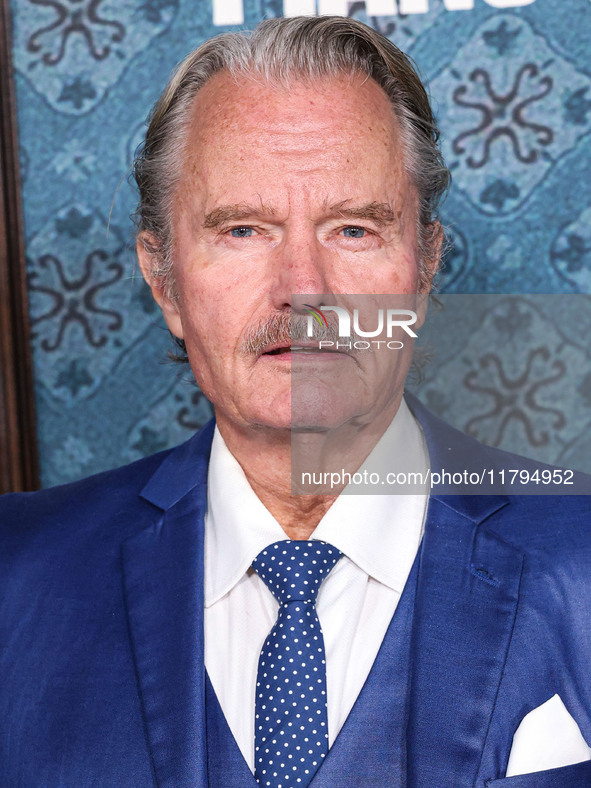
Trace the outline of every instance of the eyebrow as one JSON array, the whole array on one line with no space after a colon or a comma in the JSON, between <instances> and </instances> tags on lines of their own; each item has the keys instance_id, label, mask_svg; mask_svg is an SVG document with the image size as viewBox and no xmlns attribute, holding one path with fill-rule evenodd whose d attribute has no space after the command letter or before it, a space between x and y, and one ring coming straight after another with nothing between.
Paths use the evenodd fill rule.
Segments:
<instances>
[{"instance_id":1,"label":"eyebrow","mask_svg":"<svg viewBox=\"0 0 591 788\"><path fill-rule=\"evenodd\" d=\"M368 219L373 221L379 226L385 226L399 221L399 215L395 213L388 203L375 201L359 206L349 206L350 200L345 200L330 206L325 202L324 210L327 214L337 216L343 219ZM238 222L250 220L256 217L268 218L276 215L276 211L271 207L263 204L257 205L251 205L244 203L239 203L228 205L223 205L206 214L203 225L207 229L214 229L229 222Z\"/></svg>"},{"instance_id":2,"label":"eyebrow","mask_svg":"<svg viewBox=\"0 0 591 788\"><path fill-rule=\"evenodd\" d=\"M237 204L227 205L221 206L206 214L203 226L208 229L214 229L228 222L238 222L257 217L263 217L268 218L276 214L274 209L268 206L262 205L255 206L244 203Z\"/></svg>"},{"instance_id":3,"label":"eyebrow","mask_svg":"<svg viewBox=\"0 0 591 788\"><path fill-rule=\"evenodd\" d=\"M349 206L350 200L346 200L328 207L328 212L339 216L344 219L368 219L373 221L379 226L385 226L397 222L400 216L396 214L388 203L375 201L361 206Z\"/></svg>"}]
</instances>

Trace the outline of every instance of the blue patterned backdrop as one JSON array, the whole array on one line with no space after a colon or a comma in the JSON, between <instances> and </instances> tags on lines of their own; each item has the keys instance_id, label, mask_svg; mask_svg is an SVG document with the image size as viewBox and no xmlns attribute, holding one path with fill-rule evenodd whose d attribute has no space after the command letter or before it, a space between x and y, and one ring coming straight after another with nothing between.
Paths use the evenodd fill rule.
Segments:
<instances>
[{"instance_id":1,"label":"blue patterned backdrop","mask_svg":"<svg viewBox=\"0 0 591 788\"><path fill-rule=\"evenodd\" d=\"M591 125L591 2L585 0L429 0L368 0L368 4L335 0L284 0L193 0L13 0L14 50L39 439L43 485L57 484L132 460L183 440L210 416L210 407L191 382L190 373L166 362L169 337L136 268L130 218L135 206L134 192L124 179L145 127L144 120L173 66L195 46L218 31L254 26L261 18L301 12L346 13L371 24L412 55L429 84L443 133L443 149L455 182L442 214L453 242L440 288L447 293L591 293L591 157L588 150ZM572 457L586 455L591 422L591 363L585 325L575 367L553 380L555 400L577 387L582 405L561 421L548 417L538 430L527 429L533 416L526 396L510 429L500 429L507 410L491 408L504 394L492 375L490 402L475 406L474 391L458 379L452 380L453 408L438 372L450 359L434 360L422 396L459 426L466 427L464 414L493 413L480 422L484 440L552 461L563 458L567 437ZM526 315L536 313L526 298L512 298L506 306ZM480 369L477 342L471 364ZM484 320L479 327L484 339L489 328Z\"/></svg>"}]
</instances>

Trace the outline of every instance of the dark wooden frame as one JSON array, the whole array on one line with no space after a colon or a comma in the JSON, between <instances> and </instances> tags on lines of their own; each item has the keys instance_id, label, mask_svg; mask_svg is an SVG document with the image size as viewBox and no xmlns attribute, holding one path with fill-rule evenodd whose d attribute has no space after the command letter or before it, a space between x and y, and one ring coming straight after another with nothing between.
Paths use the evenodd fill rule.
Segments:
<instances>
[{"instance_id":1,"label":"dark wooden frame","mask_svg":"<svg viewBox=\"0 0 591 788\"><path fill-rule=\"evenodd\" d=\"M38 489L39 483L32 363L29 336L28 307L26 285L23 224L22 218L15 94L12 64L10 0L0 0L0 492Z\"/></svg>"}]
</instances>

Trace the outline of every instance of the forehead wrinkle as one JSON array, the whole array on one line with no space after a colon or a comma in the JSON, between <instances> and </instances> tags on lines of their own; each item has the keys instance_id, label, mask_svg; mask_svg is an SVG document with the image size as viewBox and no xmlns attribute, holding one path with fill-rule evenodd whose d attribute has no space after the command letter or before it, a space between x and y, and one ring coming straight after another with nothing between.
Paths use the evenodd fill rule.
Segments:
<instances>
[{"instance_id":1,"label":"forehead wrinkle","mask_svg":"<svg viewBox=\"0 0 591 788\"><path fill-rule=\"evenodd\" d=\"M356 97L361 98L366 110L361 118L348 117L352 128L366 128L368 112L374 116L375 129L392 134L392 126L397 127L397 119L388 99L380 86L365 74L349 73L328 74L310 80L296 76L286 85L278 84L272 80L251 79L252 75L248 70L245 74L232 74L224 69L209 80L196 95L193 107L193 121L190 125L190 136L195 137L211 137L215 140L220 127L241 135L250 130L260 138L262 130L271 127L271 132L284 134L286 139L306 140L311 132L317 132L322 138L335 120L343 121L342 113L325 98L345 88L349 93L354 86ZM302 112L302 100L308 95L312 97L303 104L311 113ZM316 112L320 104L323 110L320 119ZM247 107L250 115L244 118L244 111ZM293 109L294 97L300 100ZM278 105L282 111L277 112Z\"/></svg>"},{"instance_id":2,"label":"forehead wrinkle","mask_svg":"<svg viewBox=\"0 0 591 788\"><path fill-rule=\"evenodd\" d=\"M400 187L407 185L403 150L398 121L381 89L370 80L359 81L362 103L372 116L368 121L367 112L344 114L347 119L344 129L341 114L338 126L338 139L332 136L327 144L327 115L332 120L337 108L326 105L327 91L306 97L306 83L296 92L299 99L297 115L287 112L285 104L277 105L276 98L285 99L285 92L267 84L259 85L262 105L281 134L261 137L261 117L252 96L235 96L227 89L231 86L217 75L197 93L185 154L186 167L178 187L187 211L201 227L209 200L215 193L222 198L225 191L230 200L219 208L232 208L235 213L214 215L214 209L207 216L207 227L229 220L242 221L246 214L274 216L268 206L255 207L256 198L249 186L255 185L248 171L253 168L253 159L261 153L275 158L276 168L290 178L296 194L281 195L279 211L283 216L283 201L286 196L289 213L293 202L300 204L302 181L349 171L348 183L334 192L334 184L324 181L316 184L337 198L347 193L363 198L394 196L393 205L397 208L403 204L399 196L390 195L391 184L382 196L373 189L364 195L355 194L358 190L356 177L364 175L353 166L367 147L367 134L372 138L372 144L392 158L386 168L397 174L401 181ZM343 217L368 218L383 225L397 220L370 203L366 214L351 204L351 199L332 205L328 196L323 209ZM318 83L332 91L339 88L338 80L328 78ZM279 180L275 177L267 184L263 179L261 192L272 186L273 201ZM241 199L242 186L248 188L243 205ZM405 209L397 213L399 223L404 219ZM199 207L195 203L197 183L199 187ZM358 128L365 132L361 142L357 136ZM227 96L227 102L221 101L219 89ZM231 204L232 197L237 198L236 206ZM322 144L317 144L317 136L322 138ZM306 123L315 120L310 129Z\"/></svg>"}]
</instances>

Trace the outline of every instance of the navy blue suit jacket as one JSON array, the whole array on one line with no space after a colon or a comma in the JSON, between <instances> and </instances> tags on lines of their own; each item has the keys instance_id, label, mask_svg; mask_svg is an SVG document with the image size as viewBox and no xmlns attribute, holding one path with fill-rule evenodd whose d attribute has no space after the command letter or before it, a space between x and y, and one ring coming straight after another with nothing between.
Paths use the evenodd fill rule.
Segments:
<instances>
[{"instance_id":1,"label":"navy blue suit jacket","mask_svg":"<svg viewBox=\"0 0 591 788\"><path fill-rule=\"evenodd\" d=\"M207 467L213 427L211 423L185 444L126 467L59 488L0 499L0 785L7 788L207 788L204 718L203 607L203 520L207 498ZM526 777L504 778L513 735L523 717L557 692L591 743L591 499L585 496L432 496L429 503L419 574L411 648L412 664L408 732L408 788L580 788L591 785L591 762ZM506 463L506 456L464 437L413 402L412 407L423 426L433 467L449 466L454 457L479 457L484 468ZM345 774L339 788L348 786Z\"/></svg>"}]
</instances>

